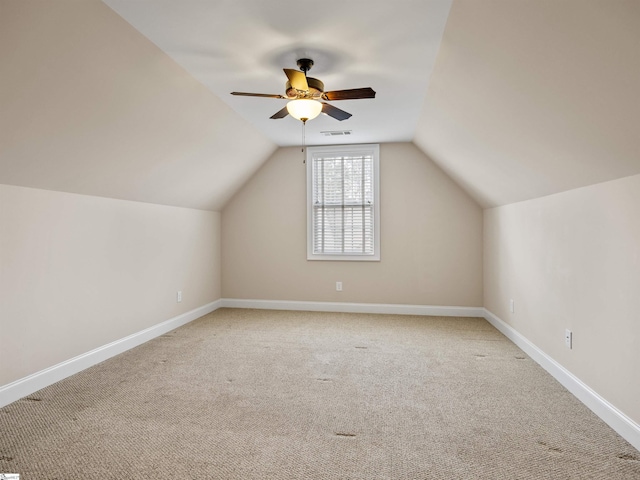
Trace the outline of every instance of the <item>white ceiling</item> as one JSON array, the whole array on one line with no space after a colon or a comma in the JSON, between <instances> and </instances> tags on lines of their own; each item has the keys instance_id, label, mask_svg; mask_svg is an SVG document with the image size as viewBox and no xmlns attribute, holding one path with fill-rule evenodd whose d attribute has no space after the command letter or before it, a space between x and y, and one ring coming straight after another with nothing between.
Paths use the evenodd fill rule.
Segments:
<instances>
[{"instance_id":1,"label":"white ceiling","mask_svg":"<svg viewBox=\"0 0 640 480\"><path fill-rule=\"evenodd\" d=\"M351 118L341 122L323 114L306 125L307 144L386 142L412 142L452 0L374 0L364 1L326 0L319 2L304 0L234 0L218 1L186 0L102 0L234 110L279 146L299 145L301 141L301 123L292 117L276 120L268 118L286 105L286 100L231 96L230 91L284 94L286 78L282 68L296 68L297 58L311 58L316 62L309 75L323 81L327 91L371 86L377 93L376 98L333 102L334 106L354 114ZM351 136L326 138L321 131L351 130Z\"/></svg>"}]
</instances>

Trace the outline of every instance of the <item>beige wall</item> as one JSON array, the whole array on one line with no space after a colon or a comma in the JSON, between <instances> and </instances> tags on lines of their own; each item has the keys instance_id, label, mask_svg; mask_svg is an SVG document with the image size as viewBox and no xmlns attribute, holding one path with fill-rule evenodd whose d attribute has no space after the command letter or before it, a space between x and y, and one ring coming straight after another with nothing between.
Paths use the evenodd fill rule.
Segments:
<instances>
[{"instance_id":1,"label":"beige wall","mask_svg":"<svg viewBox=\"0 0 640 480\"><path fill-rule=\"evenodd\" d=\"M302 153L299 147L278 150L225 207L222 214L223 284L223 297L227 298L463 306L482 306L482 212L478 205L412 144L381 144L380 162L381 202L381 262L335 262L306 260L306 179ZM343 281L344 291L335 292L335 281Z\"/></svg>"},{"instance_id":2,"label":"beige wall","mask_svg":"<svg viewBox=\"0 0 640 480\"><path fill-rule=\"evenodd\" d=\"M484 306L508 323L590 387L636 422L640 423L640 286L640 175L630 177L485 211L484 257ZM572 351L564 346L564 333L567 328L573 331L574 343ZM509 311L509 299L516 301L514 314Z\"/></svg>"},{"instance_id":3,"label":"beige wall","mask_svg":"<svg viewBox=\"0 0 640 480\"><path fill-rule=\"evenodd\" d=\"M220 298L220 215L213 212L132 202L4 185L0 185L0 341L3 349L3 359L0 363L0 385L6 384L211 302ZM177 290L183 290L183 302L176 303Z\"/></svg>"}]
</instances>

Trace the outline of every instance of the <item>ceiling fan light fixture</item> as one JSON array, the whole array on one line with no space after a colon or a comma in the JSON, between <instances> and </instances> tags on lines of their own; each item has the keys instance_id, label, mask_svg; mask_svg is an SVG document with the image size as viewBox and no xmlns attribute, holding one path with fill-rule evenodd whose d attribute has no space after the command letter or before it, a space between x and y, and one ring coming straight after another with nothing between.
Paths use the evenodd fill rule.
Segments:
<instances>
[{"instance_id":1,"label":"ceiling fan light fixture","mask_svg":"<svg viewBox=\"0 0 640 480\"><path fill-rule=\"evenodd\" d=\"M283 70L288 80L285 85L286 96L278 94L271 94L240 92L231 92L232 95L268 98L285 99L291 100L286 106L270 117L270 119L281 119L290 114L305 124L307 120L315 118L321 113L340 121L350 118L351 114L324 101L350 100L375 98L376 92L370 87L343 90L325 91L323 82L315 78L308 77L307 73L314 63L312 59L302 58L297 61L300 70L284 68Z\"/></svg>"},{"instance_id":2,"label":"ceiling fan light fixture","mask_svg":"<svg viewBox=\"0 0 640 480\"><path fill-rule=\"evenodd\" d=\"M303 123L316 117L322 112L322 104L316 100L306 99L297 99L289 102L286 107L290 115L299 120L303 121Z\"/></svg>"}]
</instances>

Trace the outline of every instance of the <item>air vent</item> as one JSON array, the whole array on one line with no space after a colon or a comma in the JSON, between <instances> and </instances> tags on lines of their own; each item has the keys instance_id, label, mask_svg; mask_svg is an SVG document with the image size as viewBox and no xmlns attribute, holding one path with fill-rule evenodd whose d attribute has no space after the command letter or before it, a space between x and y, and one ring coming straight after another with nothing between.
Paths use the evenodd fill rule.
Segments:
<instances>
[{"instance_id":1,"label":"air vent","mask_svg":"<svg viewBox=\"0 0 640 480\"><path fill-rule=\"evenodd\" d=\"M320 133L323 135L328 137L337 136L351 135L353 131L349 130L340 130L338 131L321 131Z\"/></svg>"}]
</instances>

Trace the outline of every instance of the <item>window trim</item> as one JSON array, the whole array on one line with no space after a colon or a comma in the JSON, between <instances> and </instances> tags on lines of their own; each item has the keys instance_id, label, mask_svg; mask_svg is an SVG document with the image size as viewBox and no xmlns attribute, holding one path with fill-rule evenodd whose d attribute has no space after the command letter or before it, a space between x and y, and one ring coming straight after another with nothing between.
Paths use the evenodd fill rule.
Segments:
<instances>
[{"instance_id":1,"label":"window trim","mask_svg":"<svg viewBox=\"0 0 640 480\"><path fill-rule=\"evenodd\" d=\"M356 145L340 145L307 147L306 152L307 198L307 260L320 261L380 261L380 183L379 160L379 144L358 144ZM329 154L359 155L368 154L372 156L373 160L374 212L373 216L374 226L374 254L326 254L313 252L313 180L313 158L324 153Z\"/></svg>"}]
</instances>

